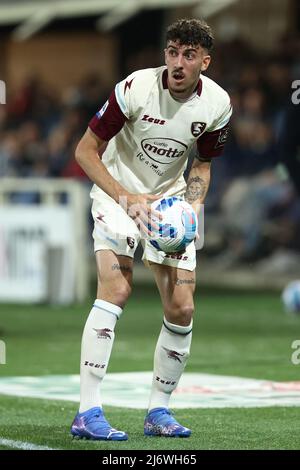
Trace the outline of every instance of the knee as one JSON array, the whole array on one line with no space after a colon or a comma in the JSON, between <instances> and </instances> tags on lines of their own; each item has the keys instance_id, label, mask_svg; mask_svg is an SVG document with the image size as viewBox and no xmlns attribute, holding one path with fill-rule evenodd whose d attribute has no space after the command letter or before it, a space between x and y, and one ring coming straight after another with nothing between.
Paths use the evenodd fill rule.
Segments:
<instances>
[{"instance_id":1,"label":"knee","mask_svg":"<svg viewBox=\"0 0 300 470\"><path fill-rule=\"evenodd\" d=\"M114 303L119 306L124 307L131 293L131 286L128 284L122 284L124 285L117 286L112 293L116 299Z\"/></svg>"},{"instance_id":2,"label":"knee","mask_svg":"<svg viewBox=\"0 0 300 470\"><path fill-rule=\"evenodd\" d=\"M194 310L194 305L192 301L190 302L185 302L181 304L172 304L168 305L165 309L165 313L167 320L171 323L177 324L183 326L188 326L191 322L193 316Z\"/></svg>"},{"instance_id":3,"label":"knee","mask_svg":"<svg viewBox=\"0 0 300 470\"><path fill-rule=\"evenodd\" d=\"M120 283L107 286L99 286L98 293L99 298L105 300L121 307L122 308L124 307L131 293L131 285L128 283Z\"/></svg>"}]
</instances>

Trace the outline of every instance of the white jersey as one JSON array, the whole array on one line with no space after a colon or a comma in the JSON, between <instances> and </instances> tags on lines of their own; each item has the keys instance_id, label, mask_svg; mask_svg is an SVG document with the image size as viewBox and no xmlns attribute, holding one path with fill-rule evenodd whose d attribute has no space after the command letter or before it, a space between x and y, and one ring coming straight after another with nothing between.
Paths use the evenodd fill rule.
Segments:
<instances>
[{"instance_id":1,"label":"white jersey","mask_svg":"<svg viewBox=\"0 0 300 470\"><path fill-rule=\"evenodd\" d=\"M101 160L111 175L131 193L183 195L186 185L183 175L191 148L197 143L199 156L208 158L219 156L222 152L226 139L229 119L232 111L228 94L212 80L205 76L201 75L195 92L189 99L182 101L174 99L169 91L167 83L167 70L165 66L136 71L117 84L108 101L89 123L90 128L99 138L109 142ZM97 197L97 193L101 194L101 190L94 184L91 197Z\"/></svg>"}]
</instances>

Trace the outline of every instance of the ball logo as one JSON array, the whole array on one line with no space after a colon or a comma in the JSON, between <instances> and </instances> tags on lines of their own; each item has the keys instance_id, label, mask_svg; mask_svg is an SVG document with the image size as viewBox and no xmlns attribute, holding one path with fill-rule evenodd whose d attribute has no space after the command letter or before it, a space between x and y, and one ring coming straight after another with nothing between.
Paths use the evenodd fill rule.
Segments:
<instances>
[{"instance_id":1,"label":"ball logo","mask_svg":"<svg viewBox=\"0 0 300 470\"><path fill-rule=\"evenodd\" d=\"M174 139L166 138L147 138L149 139L144 139L141 143L143 150L147 155L150 158L156 162L163 164L170 164L172 163L184 155L188 147L184 144Z\"/></svg>"}]
</instances>

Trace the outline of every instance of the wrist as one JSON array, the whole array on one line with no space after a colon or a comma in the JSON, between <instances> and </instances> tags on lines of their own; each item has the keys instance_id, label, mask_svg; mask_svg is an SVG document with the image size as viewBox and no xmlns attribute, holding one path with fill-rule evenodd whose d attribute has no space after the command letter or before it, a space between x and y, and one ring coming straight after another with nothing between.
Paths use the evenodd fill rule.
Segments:
<instances>
[{"instance_id":1,"label":"wrist","mask_svg":"<svg viewBox=\"0 0 300 470\"><path fill-rule=\"evenodd\" d=\"M120 203L123 201L123 203L127 201L128 201L129 197L130 197L130 193L124 188L121 185L117 184L117 186L114 191L113 199L119 204L124 205Z\"/></svg>"},{"instance_id":2,"label":"wrist","mask_svg":"<svg viewBox=\"0 0 300 470\"><path fill-rule=\"evenodd\" d=\"M194 201L191 205L196 213L198 215L199 215L201 208L201 207L204 203L204 201L201 201L201 203L198 199L198 201Z\"/></svg>"}]
</instances>

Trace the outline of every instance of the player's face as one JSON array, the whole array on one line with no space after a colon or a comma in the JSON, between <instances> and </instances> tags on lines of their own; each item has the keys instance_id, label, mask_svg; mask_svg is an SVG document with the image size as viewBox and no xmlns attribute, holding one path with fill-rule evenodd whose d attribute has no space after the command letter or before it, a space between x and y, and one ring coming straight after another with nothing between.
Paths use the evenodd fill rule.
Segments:
<instances>
[{"instance_id":1,"label":"player's face","mask_svg":"<svg viewBox=\"0 0 300 470\"><path fill-rule=\"evenodd\" d=\"M169 41L165 50L165 59L168 71L168 84L171 94L176 98L188 98L193 92L198 82L200 73L206 70L210 62L210 57L205 49L200 46L182 45L177 41Z\"/></svg>"}]
</instances>

